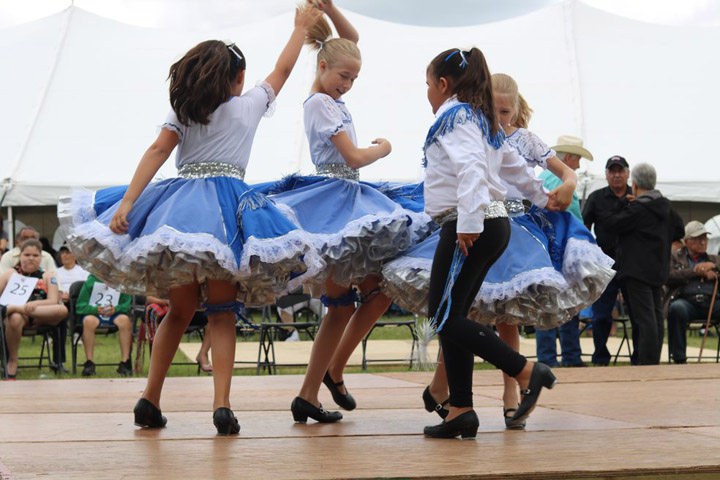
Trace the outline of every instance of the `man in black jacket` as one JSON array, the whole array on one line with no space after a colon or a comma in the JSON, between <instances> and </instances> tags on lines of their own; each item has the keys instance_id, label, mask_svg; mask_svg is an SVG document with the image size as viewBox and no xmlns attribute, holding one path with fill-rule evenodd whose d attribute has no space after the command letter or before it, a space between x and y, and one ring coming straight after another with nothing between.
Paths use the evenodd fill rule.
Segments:
<instances>
[{"instance_id":1,"label":"man in black jacket","mask_svg":"<svg viewBox=\"0 0 720 480\"><path fill-rule=\"evenodd\" d=\"M639 365L659 364L664 335L662 289L668 278L671 249L671 244L675 235L675 223L671 213L671 203L655 188L656 180L656 171L650 164L639 164L632 171L632 195L628 195L620 205L619 211L610 212L605 221L606 227L616 232L619 238L616 256L616 268L619 280L623 282L627 291L629 304L638 333L635 346Z\"/></svg>"},{"instance_id":2,"label":"man in black jacket","mask_svg":"<svg viewBox=\"0 0 720 480\"><path fill-rule=\"evenodd\" d=\"M631 187L627 185L629 177L629 164L623 156L615 155L606 160L605 173L608 186L591 193L584 204L582 215L586 228L594 230L598 245L606 255L617 260L616 251L618 240L618 234L606 225L609 215L618 212L627 203L625 199L627 195L632 195ZM610 282L601 296L592 306L593 317L592 321L593 341L595 349L592 358L592 364L599 366L606 366L610 363L611 355L607 347L607 341L610 334L613 321L612 313L615 306L618 293L621 289L626 302L627 293L617 277Z\"/></svg>"}]
</instances>

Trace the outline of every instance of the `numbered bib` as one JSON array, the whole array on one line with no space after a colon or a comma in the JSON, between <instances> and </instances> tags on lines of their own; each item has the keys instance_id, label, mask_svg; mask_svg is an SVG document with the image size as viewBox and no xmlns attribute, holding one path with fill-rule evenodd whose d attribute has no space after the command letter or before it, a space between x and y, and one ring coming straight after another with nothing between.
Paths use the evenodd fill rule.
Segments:
<instances>
[{"instance_id":1,"label":"numbered bib","mask_svg":"<svg viewBox=\"0 0 720 480\"><path fill-rule=\"evenodd\" d=\"M98 307L106 307L111 306L116 307L119 302L120 293L101 282L97 282L93 285L93 289L90 297L89 304Z\"/></svg>"},{"instance_id":2,"label":"numbered bib","mask_svg":"<svg viewBox=\"0 0 720 480\"><path fill-rule=\"evenodd\" d=\"M33 291L39 279L37 278L23 276L16 272L13 272L0 298L0 304L5 305L23 305L27 302Z\"/></svg>"}]
</instances>

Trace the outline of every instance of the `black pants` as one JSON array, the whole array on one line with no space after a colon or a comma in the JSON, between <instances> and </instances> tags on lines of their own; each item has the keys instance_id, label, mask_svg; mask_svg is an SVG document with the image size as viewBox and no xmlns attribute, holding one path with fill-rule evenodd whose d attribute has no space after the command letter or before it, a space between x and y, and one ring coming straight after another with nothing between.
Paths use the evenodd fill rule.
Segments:
<instances>
[{"instance_id":1,"label":"black pants","mask_svg":"<svg viewBox=\"0 0 720 480\"><path fill-rule=\"evenodd\" d=\"M63 320L58 326L60 330L53 330L51 334L53 341L52 359L55 364L59 365L66 362L66 344L68 325L68 320Z\"/></svg>"},{"instance_id":2,"label":"black pants","mask_svg":"<svg viewBox=\"0 0 720 480\"><path fill-rule=\"evenodd\" d=\"M667 323L668 323L668 343L670 355L675 363L686 363L687 359L686 355L687 329L688 323L692 320L701 320L705 321L709 312L710 305L710 301L699 303L693 298L688 298L680 298L672 302L669 307ZM720 302L716 300L711 317L711 319L720 320Z\"/></svg>"},{"instance_id":3,"label":"black pants","mask_svg":"<svg viewBox=\"0 0 720 480\"><path fill-rule=\"evenodd\" d=\"M472 406L472 378L474 362L474 355L478 355L513 377L521 372L526 363L526 359L503 342L490 327L473 322L467 318L467 314L491 265L497 260L507 246L510 233L510 225L507 218L487 219L484 224L484 231L471 247L451 292L451 305L447 321L439 334L444 356L450 392L450 404L455 407L465 407ZM428 310L431 316L438 311L452 262L457 240L456 222L447 222L441 229L439 242L434 256L430 280ZM442 315L442 310L438 315L438 320Z\"/></svg>"},{"instance_id":4,"label":"black pants","mask_svg":"<svg viewBox=\"0 0 720 480\"><path fill-rule=\"evenodd\" d=\"M628 295L628 299L634 322L634 327L637 331L637 335L633 332L634 348L637 355L637 365L659 365L664 335L662 295L662 287L657 287L633 278L628 278L623 281Z\"/></svg>"}]
</instances>

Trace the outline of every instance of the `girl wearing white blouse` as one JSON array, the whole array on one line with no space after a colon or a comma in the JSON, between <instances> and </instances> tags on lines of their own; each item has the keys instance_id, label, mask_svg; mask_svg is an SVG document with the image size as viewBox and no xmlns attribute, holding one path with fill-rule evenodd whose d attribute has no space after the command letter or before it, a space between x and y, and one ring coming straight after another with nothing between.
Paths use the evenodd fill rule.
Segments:
<instances>
[{"instance_id":1,"label":"girl wearing white blouse","mask_svg":"<svg viewBox=\"0 0 720 480\"><path fill-rule=\"evenodd\" d=\"M549 197L541 182L529 172L525 160L504 143L504 135L495 116L490 74L482 52L474 48L468 51L453 49L442 52L432 60L427 69L428 100L437 118L428 133L425 144L426 177L424 190L425 210L441 226L440 239L433 259L428 305L428 311L438 332L444 354L450 393L449 413L440 425L425 427L425 436L438 438L475 438L479 423L472 406L473 355L480 356L517 380L521 388L522 400L513 418L516 422L524 420L534 408L542 388L552 388L557 381L549 367L540 363L533 364L498 338L490 327L467 319L468 312L488 270L502 253L509 241L510 226L503 203L506 193L504 182L514 186L536 205L555 210L559 207L554 197Z\"/></svg>"}]
</instances>

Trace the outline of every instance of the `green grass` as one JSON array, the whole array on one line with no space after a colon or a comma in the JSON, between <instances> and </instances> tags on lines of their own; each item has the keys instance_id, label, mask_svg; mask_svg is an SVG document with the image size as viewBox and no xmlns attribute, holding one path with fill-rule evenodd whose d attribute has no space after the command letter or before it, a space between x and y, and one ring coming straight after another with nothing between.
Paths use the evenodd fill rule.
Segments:
<instances>
[{"instance_id":1,"label":"green grass","mask_svg":"<svg viewBox=\"0 0 720 480\"><path fill-rule=\"evenodd\" d=\"M106 335L100 334L96 337L95 354L95 364L108 363L112 366L97 366L95 378L118 378L116 371L120 358L120 352L117 334ZM374 329L370 340L383 340L412 339L408 327L389 326ZM24 337L21 342L20 357L38 357L43 338L39 337ZM45 365L41 370L34 368L23 368L18 371L18 379L34 379L57 378ZM408 366L403 364L368 364L367 373L398 372L408 371ZM170 369L168 376L197 376L198 370L196 364L190 365L173 365ZM81 378L82 365L86 359L82 345L78 345L78 367L76 375L64 374L61 378ZM705 346L705 356L714 355L718 344L718 338L709 336ZM305 367L278 367L278 374L305 374ZM688 333L688 346L699 347L703 338L694 330ZM234 375L255 375L255 368L241 368L234 371ZM174 356L174 363L186 363L191 361L179 350ZM253 334L244 338L240 335L237 340L257 343L259 335ZM71 369L71 346L68 338L66 368ZM199 336L195 334L183 337L183 342L200 342ZM485 363L475 363L475 370L494 369L492 365ZM350 366L345 370L349 373L363 373L361 366ZM146 376L149 363L149 353L146 348L144 370L141 376ZM413 317L393 317L383 317L383 320L392 321L409 319ZM20 365L36 365L38 360L20 360ZM135 350L132 354L133 366L135 362ZM616 365L630 365L625 361ZM661 362L666 362L665 357Z\"/></svg>"}]
</instances>

